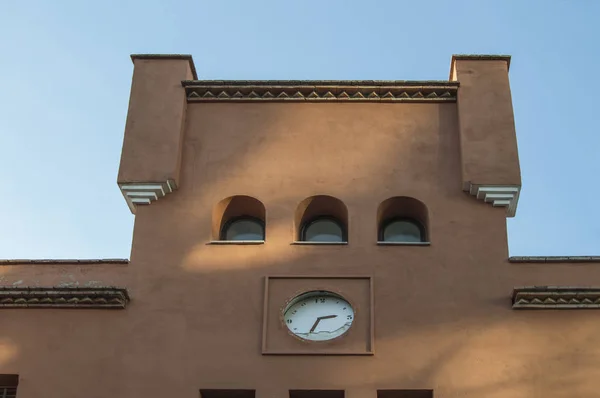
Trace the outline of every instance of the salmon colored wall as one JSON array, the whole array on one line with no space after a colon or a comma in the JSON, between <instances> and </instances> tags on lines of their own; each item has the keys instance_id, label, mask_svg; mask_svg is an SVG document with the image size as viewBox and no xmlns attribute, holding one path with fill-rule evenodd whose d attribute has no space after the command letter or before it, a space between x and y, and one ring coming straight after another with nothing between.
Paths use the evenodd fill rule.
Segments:
<instances>
[{"instance_id":1,"label":"salmon colored wall","mask_svg":"<svg viewBox=\"0 0 600 398\"><path fill-rule=\"evenodd\" d=\"M521 185L520 172L512 102L508 73L508 61L504 59L480 61L481 60L457 59L453 65L454 80L460 81L460 88L458 92L458 114L462 161L462 179L465 190L469 188L470 183L478 185Z\"/></svg>"},{"instance_id":2,"label":"salmon colored wall","mask_svg":"<svg viewBox=\"0 0 600 398\"><path fill-rule=\"evenodd\" d=\"M124 140L118 178L118 183L137 182L164 182L171 179L178 185L186 106L186 101L181 84L182 80L191 79L193 75L190 61L185 59L157 59L137 58L134 55L133 60L135 66L133 75L128 113L125 129Z\"/></svg>"},{"instance_id":3,"label":"salmon colored wall","mask_svg":"<svg viewBox=\"0 0 600 398\"><path fill-rule=\"evenodd\" d=\"M17 373L21 376L18 398L174 397L199 398L199 388L256 389L257 398L287 398L289 389L344 389L348 398L375 398L376 389L435 389L435 398L595 397L600 386L600 321L595 311L511 311L510 294L515 285L597 285L600 281L600 268L593 264L512 264L508 262L505 210L479 201L461 190L460 134L456 104L292 103L188 104L179 189L149 206L137 208L130 266L122 267L0 266L1 284L57 283L56 273L66 280L127 286L133 299L125 311L78 310L0 310L0 373ZM374 277L374 356L261 356L264 276L271 275L317 275L364 275ZM292 245L294 216L298 204L311 195L331 195L345 202L349 216L349 244L344 246ZM233 195L250 195L265 204L267 239L264 245L210 245L213 210L218 202ZM378 204L392 196L410 196L422 201L428 208L431 246L378 246L376 229ZM152 152L139 164L152 164Z\"/></svg>"}]
</instances>

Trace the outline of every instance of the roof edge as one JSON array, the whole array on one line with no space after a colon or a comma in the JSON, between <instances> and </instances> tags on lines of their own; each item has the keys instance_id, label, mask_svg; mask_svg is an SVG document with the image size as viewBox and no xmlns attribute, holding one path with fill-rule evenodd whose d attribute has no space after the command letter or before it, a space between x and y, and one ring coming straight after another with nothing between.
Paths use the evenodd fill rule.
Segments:
<instances>
[{"instance_id":1,"label":"roof edge","mask_svg":"<svg viewBox=\"0 0 600 398\"><path fill-rule=\"evenodd\" d=\"M130 56L133 63L137 59L160 60L170 59L173 60L186 60L189 62L192 73L194 79L198 79L198 78L194 62L191 54L131 54Z\"/></svg>"},{"instance_id":2,"label":"roof edge","mask_svg":"<svg viewBox=\"0 0 600 398\"><path fill-rule=\"evenodd\" d=\"M127 259L0 259L0 266L15 265L68 265L66 264L75 265L102 265L107 264L124 265L128 265L130 261Z\"/></svg>"},{"instance_id":3,"label":"roof edge","mask_svg":"<svg viewBox=\"0 0 600 398\"><path fill-rule=\"evenodd\" d=\"M418 80L199 80L185 80L181 82L184 87L197 86L289 86L291 87L296 86L445 86L458 87L460 82L444 80L426 80L422 81Z\"/></svg>"},{"instance_id":4,"label":"roof edge","mask_svg":"<svg viewBox=\"0 0 600 398\"><path fill-rule=\"evenodd\" d=\"M503 61L507 62L507 72L510 68L511 60L511 55L493 54L453 54L451 58L451 66L450 70L449 79L452 79L453 74L454 70L455 61L460 60L467 60L490 61Z\"/></svg>"},{"instance_id":5,"label":"roof edge","mask_svg":"<svg viewBox=\"0 0 600 398\"><path fill-rule=\"evenodd\" d=\"M508 258L509 262L514 263L600 263L600 256L512 256Z\"/></svg>"}]
</instances>

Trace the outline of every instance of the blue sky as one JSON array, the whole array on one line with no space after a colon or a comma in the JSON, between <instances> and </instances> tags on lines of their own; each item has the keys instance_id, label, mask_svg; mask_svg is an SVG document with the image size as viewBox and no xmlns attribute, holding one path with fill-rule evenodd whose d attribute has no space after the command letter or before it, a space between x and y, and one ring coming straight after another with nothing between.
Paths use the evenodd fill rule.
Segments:
<instances>
[{"instance_id":1,"label":"blue sky","mask_svg":"<svg viewBox=\"0 0 600 398\"><path fill-rule=\"evenodd\" d=\"M523 180L523 187L516 219L508 219L510 255L600 255L599 162L600 135L598 131L600 71L600 2L592 0L570 1L380 1L322 0L284 1L79 1L19 1L1 1L0 7L0 258L84 258L129 257L133 220L116 183L132 70L130 53L192 53L200 79L447 79L452 53L512 54L510 74Z\"/></svg>"}]
</instances>

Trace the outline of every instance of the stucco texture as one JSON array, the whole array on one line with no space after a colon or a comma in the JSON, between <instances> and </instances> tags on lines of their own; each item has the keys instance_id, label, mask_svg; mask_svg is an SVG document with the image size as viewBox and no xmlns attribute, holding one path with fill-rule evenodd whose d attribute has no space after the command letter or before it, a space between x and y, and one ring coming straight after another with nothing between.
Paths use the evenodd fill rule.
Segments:
<instances>
[{"instance_id":1,"label":"stucco texture","mask_svg":"<svg viewBox=\"0 0 600 398\"><path fill-rule=\"evenodd\" d=\"M511 311L510 294L515 285L591 285L600 283L600 268L593 264L513 264L508 262L505 209L495 208L463 192L457 104L307 103L188 103L183 140L179 189L149 206L137 208L130 265L121 266L103 265L14 265L0 267L2 284L56 284L67 281L128 287L132 300L126 310L0 310L0 374L20 374L18 398L180 397L198 398L200 389L255 389L258 398L285 398L290 389L345 389L347 398L375 398L377 389L434 389L436 398L462 397L467 398L595 397L600 379L600 321L595 311ZM374 278L374 356L262 356L264 278L268 275L365 275ZM329 195L341 200L348 209L348 244L335 246L293 245L296 208L305 198L315 195ZM247 195L262 201L266 210L266 242L260 245L212 245L213 213L220 200L236 195ZM377 246L377 210L380 203L393 196L413 197L427 205L430 246ZM153 150L142 163L152 163Z\"/></svg>"}]
</instances>

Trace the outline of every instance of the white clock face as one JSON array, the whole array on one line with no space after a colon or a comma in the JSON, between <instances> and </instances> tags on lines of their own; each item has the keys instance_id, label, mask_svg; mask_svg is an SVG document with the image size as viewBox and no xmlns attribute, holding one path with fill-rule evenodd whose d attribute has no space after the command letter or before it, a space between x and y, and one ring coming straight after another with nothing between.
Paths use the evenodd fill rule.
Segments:
<instances>
[{"instance_id":1,"label":"white clock face","mask_svg":"<svg viewBox=\"0 0 600 398\"><path fill-rule=\"evenodd\" d=\"M289 330L295 335L303 339L313 341L320 341L329 340L340 336L348 331L354 320L354 311L351 305L339 295L330 292L322 291L315 291L305 293L293 299L284 311L284 321Z\"/></svg>"}]
</instances>

